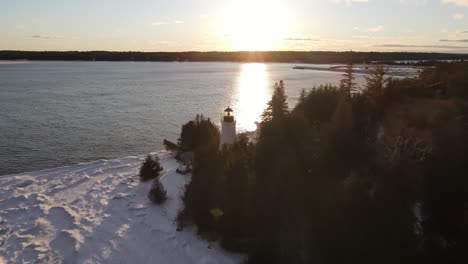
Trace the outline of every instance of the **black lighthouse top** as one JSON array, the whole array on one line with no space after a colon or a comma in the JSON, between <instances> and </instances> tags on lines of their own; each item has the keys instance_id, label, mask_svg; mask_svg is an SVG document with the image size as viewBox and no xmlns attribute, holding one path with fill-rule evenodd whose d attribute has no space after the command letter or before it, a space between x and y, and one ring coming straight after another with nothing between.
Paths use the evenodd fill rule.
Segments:
<instances>
[{"instance_id":1,"label":"black lighthouse top","mask_svg":"<svg viewBox=\"0 0 468 264\"><path fill-rule=\"evenodd\" d=\"M231 112L233 112L233 110L229 107L227 108L223 111L227 113L226 114L223 119L226 122L232 122L234 121L234 117L232 115L231 117Z\"/></svg>"},{"instance_id":2,"label":"black lighthouse top","mask_svg":"<svg viewBox=\"0 0 468 264\"><path fill-rule=\"evenodd\" d=\"M234 111L228 106L229 107L225 109L224 112L227 112L229 114L231 114L229 113Z\"/></svg>"}]
</instances>

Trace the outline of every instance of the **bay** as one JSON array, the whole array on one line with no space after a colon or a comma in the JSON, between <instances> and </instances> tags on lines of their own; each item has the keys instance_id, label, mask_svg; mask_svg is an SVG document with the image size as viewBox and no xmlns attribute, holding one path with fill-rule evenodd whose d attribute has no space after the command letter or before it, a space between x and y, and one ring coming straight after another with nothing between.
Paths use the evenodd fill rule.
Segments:
<instances>
[{"instance_id":1,"label":"bay","mask_svg":"<svg viewBox=\"0 0 468 264\"><path fill-rule=\"evenodd\" d=\"M253 130L272 93L274 83L284 79L290 107L294 106L302 89L310 89L319 84L339 84L340 73L321 71L309 71L293 70L294 64L225 63L163 62L96 62L34 61L4 62L0 63L0 175L20 173L100 159L108 159L142 154L162 149L162 139L177 140L181 126L199 113L209 117L219 126L223 109L230 105L235 110L238 131ZM362 76L358 76L358 82L362 82Z\"/></svg>"}]
</instances>

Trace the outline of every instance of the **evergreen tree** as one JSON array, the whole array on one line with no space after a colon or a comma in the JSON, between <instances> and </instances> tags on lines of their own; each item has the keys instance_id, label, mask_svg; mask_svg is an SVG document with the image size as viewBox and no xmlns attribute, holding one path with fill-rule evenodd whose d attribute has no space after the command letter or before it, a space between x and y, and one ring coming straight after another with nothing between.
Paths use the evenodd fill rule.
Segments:
<instances>
[{"instance_id":1,"label":"evergreen tree","mask_svg":"<svg viewBox=\"0 0 468 264\"><path fill-rule=\"evenodd\" d=\"M287 97L285 93L285 88L284 83L281 79L279 83L275 83L274 88L274 92L271 99L268 103L267 108L262 115L262 122L266 122L270 121L274 119L283 117L289 112L287 100Z\"/></svg>"},{"instance_id":2,"label":"evergreen tree","mask_svg":"<svg viewBox=\"0 0 468 264\"><path fill-rule=\"evenodd\" d=\"M145 181L159 177L160 173L163 169L161 165L160 164L158 156L153 156L149 154L148 153L140 169L139 174L141 181Z\"/></svg>"},{"instance_id":3,"label":"evergreen tree","mask_svg":"<svg viewBox=\"0 0 468 264\"><path fill-rule=\"evenodd\" d=\"M342 78L340 81L340 89L344 92L350 97L351 97L352 93L356 91L357 87L356 86L354 72L352 63L349 63L346 67L345 71L346 72L342 74Z\"/></svg>"},{"instance_id":4,"label":"evergreen tree","mask_svg":"<svg viewBox=\"0 0 468 264\"><path fill-rule=\"evenodd\" d=\"M167 193L163 185L157 177L153 182L149 193L148 194L148 198L153 202L157 204L162 204L163 202L167 200Z\"/></svg>"},{"instance_id":5,"label":"evergreen tree","mask_svg":"<svg viewBox=\"0 0 468 264\"><path fill-rule=\"evenodd\" d=\"M179 146L182 151L195 151L197 148L202 147L209 145L213 145L217 148L218 143L219 145L220 134L218 129L209 118L206 118L202 115L196 115L195 119L190 121L182 126L180 137L178 141Z\"/></svg>"},{"instance_id":6,"label":"evergreen tree","mask_svg":"<svg viewBox=\"0 0 468 264\"><path fill-rule=\"evenodd\" d=\"M300 94L298 102L300 104L304 102L307 95L307 91L306 93L305 89L302 89L300 93Z\"/></svg>"},{"instance_id":7,"label":"evergreen tree","mask_svg":"<svg viewBox=\"0 0 468 264\"><path fill-rule=\"evenodd\" d=\"M377 64L369 70L368 74L365 78L366 82L365 86L366 90L364 92L366 96L372 103L377 104L382 95L384 86L388 79L385 78L385 74L389 71L388 70L385 66L381 64Z\"/></svg>"},{"instance_id":8,"label":"evergreen tree","mask_svg":"<svg viewBox=\"0 0 468 264\"><path fill-rule=\"evenodd\" d=\"M245 241L251 234L252 230L251 226L253 212L252 201L251 197L253 184L252 180L253 174L253 164L254 146L249 140L247 134L239 134L237 139L233 145L223 151L222 156L224 170L225 180L222 186L223 190L222 209L225 213L220 222L220 231L223 236L222 247L232 250L244 250L252 245Z\"/></svg>"},{"instance_id":9,"label":"evergreen tree","mask_svg":"<svg viewBox=\"0 0 468 264\"><path fill-rule=\"evenodd\" d=\"M195 150L193 164L192 174L190 182L186 185L183 199L184 207L179 216L179 224L185 225L188 222L192 222L196 224L200 232L211 231L214 227L214 220L209 210L220 207L219 198L218 200L219 194L223 191L220 183L223 178L223 165L217 146L207 146L205 147L201 147Z\"/></svg>"}]
</instances>

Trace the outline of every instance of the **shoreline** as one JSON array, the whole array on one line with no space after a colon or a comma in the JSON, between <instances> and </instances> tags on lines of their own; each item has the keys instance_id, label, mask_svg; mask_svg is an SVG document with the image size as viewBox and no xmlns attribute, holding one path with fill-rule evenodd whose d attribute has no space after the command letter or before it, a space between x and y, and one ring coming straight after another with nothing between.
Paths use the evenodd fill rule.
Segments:
<instances>
[{"instance_id":1,"label":"shoreline","mask_svg":"<svg viewBox=\"0 0 468 264\"><path fill-rule=\"evenodd\" d=\"M301 70L308 71L306 70L315 71L333 72L340 73L345 73L346 71L344 68L338 67L323 68L319 67L307 66L296 66L292 68L295 70ZM418 75L417 73L392 71L390 70L391 71L387 72L386 76L397 77L415 77ZM355 74L367 75L368 74L368 70L358 69L354 69L353 72ZM415 67L416 66L411 66L409 67L388 67L391 69L399 68L400 69L418 69L413 67ZM386 65L389 66L391 65Z\"/></svg>"},{"instance_id":2,"label":"shoreline","mask_svg":"<svg viewBox=\"0 0 468 264\"><path fill-rule=\"evenodd\" d=\"M66 168L71 169L78 166L87 166L95 164L121 160L140 158L144 158L148 154L155 154L165 156L171 155L171 153L163 149L154 151L144 154L138 155L132 155L121 157L111 158L105 159L107 158L101 158L94 160L80 162L62 165L55 167L40 169L30 171L26 171L17 173L0 175L0 179L4 178L20 176L25 176L30 174L34 174L51 172L66 169Z\"/></svg>"},{"instance_id":3,"label":"shoreline","mask_svg":"<svg viewBox=\"0 0 468 264\"><path fill-rule=\"evenodd\" d=\"M32 51L10 50L0 50L0 60L27 60L34 61L38 60L55 61L140 61L163 62L239 62L246 63L250 62L265 63L293 63L314 64L359 63L381 62L394 64L403 61L416 63L449 60L463 60L468 59L468 53L440 53L397 51L391 52L337 51L202 51L166 52L113 51Z\"/></svg>"}]
</instances>

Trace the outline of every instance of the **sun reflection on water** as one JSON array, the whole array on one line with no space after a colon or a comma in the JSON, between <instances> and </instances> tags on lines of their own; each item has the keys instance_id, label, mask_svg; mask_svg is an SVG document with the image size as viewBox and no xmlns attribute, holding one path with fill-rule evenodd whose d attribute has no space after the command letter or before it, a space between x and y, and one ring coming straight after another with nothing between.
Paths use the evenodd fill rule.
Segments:
<instances>
[{"instance_id":1,"label":"sun reflection on water","mask_svg":"<svg viewBox=\"0 0 468 264\"><path fill-rule=\"evenodd\" d=\"M256 129L256 125L255 122L261 121L261 115L264 110L271 95L271 89L268 89L270 85L268 82L267 66L265 64L257 63L242 64L242 69L238 78L238 82L236 102L234 107L237 121L237 127L239 131L252 131Z\"/></svg>"}]
</instances>

